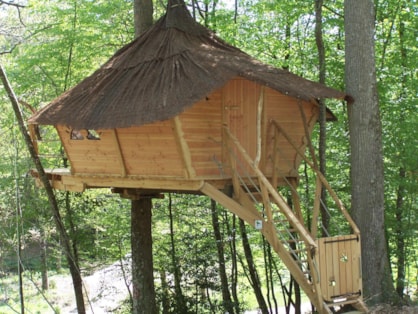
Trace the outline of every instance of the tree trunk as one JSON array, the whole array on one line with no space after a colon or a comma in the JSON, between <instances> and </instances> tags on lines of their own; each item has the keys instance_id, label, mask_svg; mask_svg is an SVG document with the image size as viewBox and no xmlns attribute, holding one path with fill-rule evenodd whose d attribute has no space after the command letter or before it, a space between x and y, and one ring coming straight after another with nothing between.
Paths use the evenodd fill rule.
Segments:
<instances>
[{"instance_id":1,"label":"tree trunk","mask_svg":"<svg viewBox=\"0 0 418 314\"><path fill-rule=\"evenodd\" d=\"M237 259L236 240L236 222L237 218L236 215L232 214L232 226L229 225L228 213L224 210L224 220L226 224L227 233L230 237L229 245L230 249L231 261L231 272L230 270L231 276L230 281L231 291L231 295L233 300L236 314L240 312L240 304L238 296L238 263Z\"/></svg>"},{"instance_id":2,"label":"tree trunk","mask_svg":"<svg viewBox=\"0 0 418 314\"><path fill-rule=\"evenodd\" d=\"M81 274L72 274L72 270L75 272L80 269L77 238L76 234L77 234L76 228L74 224L70 200L70 196L69 192L65 192L65 208L67 213L66 218L67 216L67 221L70 227L69 230L69 238L71 239L72 253L72 265L70 265L70 270L72 269L71 273L73 278L73 283L75 291L76 303L79 304L83 303L84 305L83 284Z\"/></svg>"},{"instance_id":3,"label":"tree trunk","mask_svg":"<svg viewBox=\"0 0 418 314\"><path fill-rule=\"evenodd\" d=\"M133 309L132 313L137 314L157 314L157 309L155 295L153 269L152 238L151 228L152 214L152 202L150 197L142 197L131 201L131 238L132 260L132 274L133 296Z\"/></svg>"},{"instance_id":4,"label":"tree trunk","mask_svg":"<svg viewBox=\"0 0 418 314\"><path fill-rule=\"evenodd\" d=\"M295 314L301 314L301 290L299 285L292 275L291 274L290 279L291 279L289 283L289 289L286 290L290 293L288 293L289 301L289 306L286 310L286 313L290 313L290 305L293 304ZM294 212L293 198L288 193L287 198L287 202L289 205L291 209L292 207ZM296 242L290 242L289 244L291 248L293 251L297 251L296 244ZM292 298L292 294L293 288L294 286L294 298ZM294 237L297 237L297 234L293 234ZM296 256L292 258L296 259Z\"/></svg>"},{"instance_id":5,"label":"tree trunk","mask_svg":"<svg viewBox=\"0 0 418 314\"><path fill-rule=\"evenodd\" d=\"M252 287L258 303L260 310L262 314L268 314L269 312L265 299L262 293L261 287L261 283L255 266L251 250L248 239L244 221L241 219L239 219L239 225L242 238L242 242L245 255L248 267Z\"/></svg>"},{"instance_id":6,"label":"tree trunk","mask_svg":"<svg viewBox=\"0 0 418 314\"><path fill-rule=\"evenodd\" d=\"M397 193L396 208L395 212L396 218L395 235L396 233L396 250L397 260L396 264L397 266L396 289L397 294L402 298L404 297L405 281L405 233L403 219L404 216L403 211L403 205L404 201L405 189L402 181L405 180L405 169L400 167L399 171L399 175L400 183L398 187Z\"/></svg>"},{"instance_id":7,"label":"tree trunk","mask_svg":"<svg viewBox=\"0 0 418 314\"><path fill-rule=\"evenodd\" d=\"M157 309L155 295L153 268L152 241L152 203L151 198L147 197L131 200L131 226L132 270L132 293L133 300L132 305L134 314L152 314L157 313ZM150 27L153 23L153 5L152 0L134 0L134 14L135 36L138 37Z\"/></svg>"},{"instance_id":8,"label":"tree trunk","mask_svg":"<svg viewBox=\"0 0 418 314\"><path fill-rule=\"evenodd\" d=\"M275 267L271 250L271 247L264 237L262 237L263 245L264 258L265 268L265 272L267 288L267 296L269 308L272 313L278 313L278 304L275 293L275 289L276 283L273 274L274 267Z\"/></svg>"},{"instance_id":9,"label":"tree trunk","mask_svg":"<svg viewBox=\"0 0 418 314\"><path fill-rule=\"evenodd\" d=\"M344 4L345 12L345 38L346 60L345 76L347 93L356 99L354 104L349 104L348 111L350 134L351 160L351 176L352 212L353 218L359 227L362 237L362 260L364 292L364 297L371 304L390 301L394 295L394 289L389 269L389 263L384 230L384 183L383 172L382 135L377 89L376 75L375 70L374 29L375 17L374 4L372 0L345 0Z\"/></svg>"},{"instance_id":10,"label":"tree trunk","mask_svg":"<svg viewBox=\"0 0 418 314\"><path fill-rule=\"evenodd\" d=\"M162 295L161 300L162 314L169 314L170 312L169 292L169 287L167 282L166 273L164 269L160 269L161 287L162 292L161 293Z\"/></svg>"},{"instance_id":11,"label":"tree trunk","mask_svg":"<svg viewBox=\"0 0 418 314\"><path fill-rule=\"evenodd\" d=\"M169 196L169 205L168 203L169 211L170 235L171 250L170 251L172 266L174 277L174 282L175 298L176 302L175 306L177 313L187 313L187 308L185 299L182 291L181 284L181 267L178 262L178 258L177 258L175 241L174 236L174 229L172 209L172 198L170 193Z\"/></svg>"},{"instance_id":12,"label":"tree trunk","mask_svg":"<svg viewBox=\"0 0 418 314\"><path fill-rule=\"evenodd\" d=\"M42 284L42 290L45 291L49 289L48 271L47 256L47 244L45 232L42 228L41 230L40 247L41 272Z\"/></svg>"},{"instance_id":13,"label":"tree trunk","mask_svg":"<svg viewBox=\"0 0 418 314\"><path fill-rule=\"evenodd\" d=\"M325 50L322 32L322 12L323 0L315 0L315 36L318 53L319 73L319 82L325 85L326 75L326 69ZM319 148L319 171L326 177L326 106L324 100L319 100ZM321 213L322 226L325 230L329 230L329 217L327 214L326 189L322 186L320 195L321 201L320 209Z\"/></svg>"},{"instance_id":14,"label":"tree trunk","mask_svg":"<svg viewBox=\"0 0 418 314\"><path fill-rule=\"evenodd\" d=\"M135 36L137 37L148 29L153 23L153 4L152 0L135 0L134 3L134 16L135 32Z\"/></svg>"},{"instance_id":15,"label":"tree trunk","mask_svg":"<svg viewBox=\"0 0 418 314\"><path fill-rule=\"evenodd\" d=\"M215 201L211 200L211 204L212 222L215 240L217 248L219 268L219 274L220 274L223 303L224 310L231 314L235 313L234 312L233 302L232 302L231 298L225 264L225 259L224 255L223 242L219 224L218 214Z\"/></svg>"},{"instance_id":16,"label":"tree trunk","mask_svg":"<svg viewBox=\"0 0 418 314\"><path fill-rule=\"evenodd\" d=\"M4 86L7 92L17 119L19 127L37 171L40 179L45 189L47 195L51 210L63 247L69 267L73 282L76 297L77 309L79 314L85 314L85 308L82 291L82 279L78 268L74 261L73 253L71 247L71 243L62 220L60 212L54 192L40 160L33 145L32 141L26 128L16 95L14 93L9 83L2 66L0 64L0 75Z\"/></svg>"},{"instance_id":17,"label":"tree trunk","mask_svg":"<svg viewBox=\"0 0 418 314\"><path fill-rule=\"evenodd\" d=\"M404 209L405 196L408 194L405 186L406 174L406 168L402 165L399 169L399 174L398 179L399 183L397 191L396 210L395 209L396 221L396 244L397 266L396 291L399 297L403 299L406 279L406 267L405 230L405 225L404 220L405 216ZM401 58L401 64L404 69L407 68L407 62L408 58L407 54L407 50L404 43L405 29L405 25L404 20L400 19L398 30L399 34L399 51ZM400 100L406 97L405 92L407 89L407 77L404 73L401 78L401 93L399 96ZM402 124L405 120L406 112L402 110L400 113L399 120ZM404 2L401 7L402 12L405 8ZM403 149L401 151L401 155L405 155ZM402 138L402 142L404 142Z\"/></svg>"}]
</instances>

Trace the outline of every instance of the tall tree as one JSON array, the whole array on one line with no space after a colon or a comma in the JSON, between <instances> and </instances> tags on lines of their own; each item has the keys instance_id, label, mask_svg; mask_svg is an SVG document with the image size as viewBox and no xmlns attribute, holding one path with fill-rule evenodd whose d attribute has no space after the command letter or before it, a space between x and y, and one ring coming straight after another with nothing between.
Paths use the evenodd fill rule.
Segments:
<instances>
[{"instance_id":1,"label":"tall tree","mask_svg":"<svg viewBox=\"0 0 418 314\"><path fill-rule=\"evenodd\" d=\"M181 270L178 259L175 241L174 221L172 207L172 197L170 193L169 198L168 208L169 212L170 239L170 255L173 268L175 297L175 306L176 312L187 313L186 301L184 295L182 291L181 282Z\"/></svg>"},{"instance_id":2,"label":"tall tree","mask_svg":"<svg viewBox=\"0 0 418 314\"><path fill-rule=\"evenodd\" d=\"M224 251L224 243L221 232L219 224L220 224L217 210L215 201L211 200L212 226L213 224L214 237L216 242L218 257L219 270L219 274L221 282L222 295L223 301L223 305L225 309L228 313L233 314L234 312L234 308L229 289L228 279L226 271L226 267Z\"/></svg>"},{"instance_id":3,"label":"tall tree","mask_svg":"<svg viewBox=\"0 0 418 314\"><path fill-rule=\"evenodd\" d=\"M135 36L137 37L148 29L153 23L153 1L151 0L135 0L134 3L134 16Z\"/></svg>"},{"instance_id":4,"label":"tall tree","mask_svg":"<svg viewBox=\"0 0 418 314\"><path fill-rule=\"evenodd\" d=\"M318 53L319 77L319 82L325 85L326 73L325 46L323 37L322 20L323 16L322 14L323 0L315 0L315 36ZM319 115L319 169L324 176L326 176L326 108L324 100L319 100L319 104L320 108ZM329 217L326 212L326 191L324 187L322 187L320 196L321 200L321 214L322 224L325 230L328 230L329 224Z\"/></svg>"},{"instance_id":5,"label":"tall tree","mask_svg":"<svg viewBox=\"0 0 418 314\"><path fill-rule=\"evenodd\" d=\"M63 249L66 256L73 282L78 313L81 314L85 313L85 308L82 284L82 279L79 267L79 265L75 262L74 253L72 249L71 242L64 225L56 198L49 180L45 172L42 164L30 138L28 130L26 128L22 113L16 96L1 65L0 66L0 77L7 92L17 119L20 130L24 138L27 147L30 153L32 159L35 165L42 183L44 185L55 223L60 235L60 238L63 244Z\"/></svg>"},{"instance_id":6,"label":"tall tree","mask_svg":"<svg viewBox=\"0 0 418 314\"><path fill-rule=\"evenodd\" d=\"M152 234L152 202L150 197L141 197L132 199L131 204L131 237L132 259L133 305L133 314L152 314L157 313L154 282L153 269ZM153 5L152 0L134 0L134 7L135 36L138 37L148 29L153 24Z\"/></svg>"},{"instance_id":7,"label":"tall tree","mask_svg":"<svg viewBox=\"0 0 418 314\"><path fill-rule=\"evenodd\" d=\"M250 283L258 303L260 312L264 314L268 314L269 312L262 290L261 283L254 260L247 234L245 223L242 219L239 219L239 226L242 239L242 243L245 257L247 262L248 271L249 275Z\"/></svg>"},{"instance_id":8,"label":"tall tree","mask_svg":"<svg viewBox=\"0 0 418 314\"><path fill-rule=\"evenodd\" d=\"M152 241L151 216L152 201L150 197L141 196L137 199L132 199L131 216L131 235L132 257L132 274L133 296L133 309L132 313L137 314L152 314L157 313L155 294L153 270Z\"/></svg>"},{"instance_id":9,"label":"tall tree","mask_svg":"<svg viewBox=\"0 0 418 314\"><path fill-rule=\"evenodd\" d=\"M396 201L395 210L396 224L395 228L396 240L396 253L397 259L396 266L397 270L396 283L396 291L400 298L404 298L406 278L406 245L407 231L405 231L405 222L408 211L405 210L405 205L407 197L407 189L406 185L407 181L407 167L402 159L398 172L399 182L396 192ZM400 16L398 28L399 44L400 64L402 69L407 69L408 52L406 48L405 43L406 22ZM408 84L408 74L403 71L400 80L400 92L399 99L402 100L407 98ZM406 114L405 110L401 110L397 120L403 125L405 125L406 118ZM400 4L401 11L406 11L406 6L404 2ZM403 146L401 149L401 154L405 156L405 150ZM404 135L401 141L404 142Z\"/></svg>"},{"instance_id":10,"label":"tall tree","mask_svg":"<svg viewBox=\"0 0 418 314\"><path fill-rule=\"evenodd\" d=\"M344 4L345 16L345 48L346 56L345 77L347 93L353 97L355 102L349 105L348 111L350 134L351 158L351 177L352 211L353 218L358 225L362 235L362 259L364 294L365 298L372 304L389 300L395 294L390 272L384 228L384 186L382 140L382 132L376 79L374 38L375 32L375 9L373 0L345 0Z\"/></svg>"}]
</instances>

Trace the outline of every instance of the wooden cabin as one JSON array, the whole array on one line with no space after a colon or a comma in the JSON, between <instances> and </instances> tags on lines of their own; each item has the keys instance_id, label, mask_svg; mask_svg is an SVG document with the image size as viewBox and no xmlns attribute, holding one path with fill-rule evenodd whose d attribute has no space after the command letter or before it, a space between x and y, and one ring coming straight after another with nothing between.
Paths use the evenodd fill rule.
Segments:
<instances>
[{"instance_id":1,"label":"wooden cabin","mask_svg":"<svg viewBox=\"0 0 418 314\"><path fill-rule=\"evenodd\" d=\"M37 112L29 121L33 129L38 125L53 125L56 129L70 164L68 169L51 169L47 171L51 184L56 189L81 192L90 188L109 188L125 197L139 197L166 191L202 194L207 195L260 231L277 253L316 308L321 313L329 313L332 307L351 303L363 311L360 253L360 233L336 194L316 167L315 161L305 157L305 151L313 151L310 137L319 116L319 98L350 99L345 93L305 79L284 70L265 65L236 48L224 42L213 33L195 22L183 6L169 6L166 15L144 34L120 50L96 72ZM322 186L326 187L353 233L332 235L321 230L319 197ZM302 160L311 166L317 177L317 183L311 225L304 221L299 197L296 190ZM278 186L290 186L293 197L293 206L289 206L278 191ZM327 120L334 120L333 115L328 109ZM33 132L34 147L40 144Z\"/></svg>"},{"instance_id":2,"label":"wooden cabin","mask_svg":"<svg viewBox=\"0 0 418 314\"><path fill-rule=\"evenodd\" d=\"M101 187L136 188L149 189L197 191L203 181L208 182L221 189L230 183L232 176L231 169L226 168L231 154L227 144L228 139L227 130L236 137L251 159L258 159L258 166L267 178L276 178L275 186L286 184L285 179L297 179L301 157L284 136L275 135L279 127L296 143L299 150L304 152L310 135L319 115L319 103L298 100L252 81L239 77L235 77L180 114L166 120L125 128L99 129L76 129L63 125L55 125L70 165L70 170L55 169L56 178L53 182L56 188L71 191L82 191L87 188ZM280 146L280 151L272 152L275 145ZM244 167L241 171L243 176L249 169ZM57 177L62 174L60 181ZM334 117L329 113L329 118Z\"/></svg>"}]
</instances>

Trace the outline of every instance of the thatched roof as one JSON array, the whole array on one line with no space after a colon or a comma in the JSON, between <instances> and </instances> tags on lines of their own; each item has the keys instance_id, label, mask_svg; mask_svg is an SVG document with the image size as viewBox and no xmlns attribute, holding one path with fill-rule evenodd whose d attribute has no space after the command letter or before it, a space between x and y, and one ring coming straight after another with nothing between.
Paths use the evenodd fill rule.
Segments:
<instances>
[{"instance_id":1,"label":"thatched roof","mask_svg":"<svg viewBox=\"0 0 418 314\"><path fill-rule=\"evenodd\" d=\"M310 81L282 69L278 69L261 63L240 50L226 43L209 30L195 22L184 5L173 4L169 1L166 15L161 18L145 33L121 49L107 62L90 76L40 110L30 118L29 123L54 125L61 124L75 128L98 129L130 127L167 119L179 114L194 103L202 99L214 90L224 85L229 80L237 76L261 83L282 93L305 100L324 98L345 98L346 94L318 83Z\"/></svg>"}]
</instances>

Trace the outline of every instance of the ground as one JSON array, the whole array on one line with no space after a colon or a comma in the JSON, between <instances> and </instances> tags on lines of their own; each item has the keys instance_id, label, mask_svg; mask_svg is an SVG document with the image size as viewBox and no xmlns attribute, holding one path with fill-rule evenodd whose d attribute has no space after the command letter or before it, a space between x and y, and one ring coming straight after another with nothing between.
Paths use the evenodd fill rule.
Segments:
<instances>
[{"instance_id":1,"label":"ground","mask_svg":"<svg viewBox=\"0 0 418 314\"><path fill-rule=\"evenodd\" d=\"M371 309L371 314L418 314L418 305L412 306L393 307L388 305L380 305Z\"/></svg>"},{"instance_id":2,"label":"ground","mask_svg":"<svg viewBox=\"0 0 418 314\"><path fill-rule=\"evenodd\" d=\"M87 308L87 313L102 314L114 312L119 307L120 303L128 297L127 283L125 282L120 261L96 271L90 275L83 278L86 291L88 296L89 304ZM57 297L54 305L60 309L60 313L66 314L77 313L71 278L69 275L55 275L50 278L50 281L56 290ZM370 314L418 314L418 305L414 306L394 307L387 305L380 305L370 309ZM130 284L130 259L123 262L126 277ZM302 314L310 313L310 303L302 304ZM256 310L244 312L247 314L255 314L260 313ZM279 313L285 313L283 307Z\"/></svg>"},{"instance_id":3,"label":"ground","mask_svg":"<svg viewBox=\"0 0 418 314\"><path fill-rule=\"evenodd\" d=\"M96 271L88 276L84 276L83 280L86 293L89 303L87 307L87 313L102 314L114 312L120 306L121 302L129 296L127 286L130 282L130 262L124 260L124 269L129 282L125 282L120 261ZM77 313L71 277L69 276L57 275L50 278L55 284L58 291L57 305L61 313Z\"/></svg>"}]
</instances>

